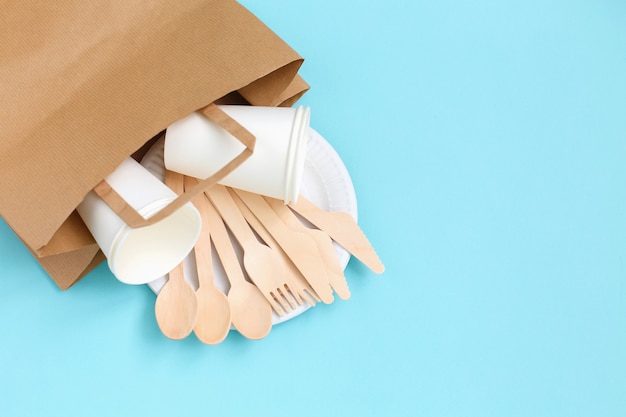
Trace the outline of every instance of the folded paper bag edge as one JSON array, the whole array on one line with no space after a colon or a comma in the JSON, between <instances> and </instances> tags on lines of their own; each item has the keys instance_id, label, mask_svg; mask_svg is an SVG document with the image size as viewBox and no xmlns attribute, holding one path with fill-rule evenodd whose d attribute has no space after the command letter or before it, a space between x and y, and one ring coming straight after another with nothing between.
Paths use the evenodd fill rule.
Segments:
<instances>
[{"instance_id":1,"label":"folded paper bag edge","mask_svg":"<svg viewBox=\"0 0 626 417\"><path fill-rule=\"evenodd\" d=\"M42 258L36 258L41 266L53 280L58 287L62 290L66 290L84 277L106 259L103 253L98 246L94 244L68 252L49 256Z\"/></svg>"},{"instance_id":2,"label":"folded paper bag edge","mask_svg":"<svg viewBox=\"0 0 626 417\"><path fill-rule=\"evenodd\" d=\"M41 248L34 250L38 257L50 256L72 251L87 246L92 245L96 243L93 237L76 211L73 211L70 215L58 229L47 244Z\"/></svg>"},{"instance_id":3,"label":"folded paper bag edge","mask_svg":"<svg viewBox=\"0 0 626 417\"><path fill-rule=\"evenodd\" d=\"M106 259L103 253L95 242L88 243L84 240L79 244L70 247L67 243L60 240L62 246L56 248L55 252L43 256L22 241L33 257L61 290L66 290L86 275Z\"/></svg>"}]
</instances>

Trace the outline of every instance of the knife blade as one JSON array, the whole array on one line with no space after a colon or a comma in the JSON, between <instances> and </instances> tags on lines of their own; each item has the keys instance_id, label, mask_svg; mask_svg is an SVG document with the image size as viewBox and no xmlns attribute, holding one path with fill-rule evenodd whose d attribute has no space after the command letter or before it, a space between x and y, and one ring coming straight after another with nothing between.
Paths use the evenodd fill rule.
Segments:
<instances>
[{"instance_id":1,"label":"knife blade","mask_svg":"<svg viewBox=\"0 0 626 417\"><path fill-rule=\"evenodd\" d=\"M288 206L319 229L327 233L331 238L354 256L375 273L380 274L385 270L384 266L367 238L352 216L345 212L328 212L320 208L303 196L299 196L297 203L290 203Z\"/></svg>"}]
</instances>

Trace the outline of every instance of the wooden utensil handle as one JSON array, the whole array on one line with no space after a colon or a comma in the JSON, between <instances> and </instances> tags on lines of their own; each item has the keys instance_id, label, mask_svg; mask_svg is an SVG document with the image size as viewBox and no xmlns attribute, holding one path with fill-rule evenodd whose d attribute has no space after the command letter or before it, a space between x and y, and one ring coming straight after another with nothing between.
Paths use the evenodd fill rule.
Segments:
<instances>
[{"instance_id":1,"label":"wooden utensil handle","mask_svg":"<svg viewBox=\"0 0 626 417\"><path fill-rule=\"evenodd\" d=\"M213 187L205 191L205 193L211 201L237 240L245 250L248 243L257 241L252 231L249 226L226 187L218 184Z\"/></svg>"},{"instance_id":2,"label":"wooden utensil handle","mask_svg":"<svg viewBox=\"0 0 626 417\"><path fill-rule=\"evenodd\" d=\"M306 234L293 231L286 226L261 195L251 193L236 189L237 194L267 229L303 275L324 303L328 304L332 303L334 299L327 275L327 270L319 268L320 260L319 251L315 242Z\"/></svg>"},{"instance_id":3,"label":"wooden utensil handle","mask_svg":"<svg viewBox=\"0 0 626 417\"><path fill-rule=\"evenodd\" d=\"M232 286L235 286L245 281L241 266L232 246L225 226L219 214L212 204L207 204L206 209L208 224L210 232L210 238L214 245L221 263Z\"/></svg>"},{"instance_id":4,"label":"wooden utensil handle","mask_svg":"<svg viewBox=\"0 0 626 417\"><path fill-rule=\"evenodd\" d=\"M198 278L198 283L199 287L206 286L214 286L213 275L213 262L211 254L211 246L208 214L207 214L209 202L204 194L201 194L192 200L201 216L202 222L202 228L197 242L194 248ZM191 177L185 176L184 181L186 189L192 187L199 183L197 179Z\"/></svg>"},{"instance_id":5,"label":"wooden utensil handle","mask_svg":"<svg viewBox=\"0 0 626 417\"><path fill-rule=\"evenodd\" d=\"M329 283L340 297L345 300L350 298L350 293L343 271L333 247L330 237L325 233L317 229L310 229L303 225L292 211L281 201L276 199L265 197L266 201L274 211L288 227L295 231L308 234L316 243L324 265L328 272Z\"/></svg>"}]
</instances>

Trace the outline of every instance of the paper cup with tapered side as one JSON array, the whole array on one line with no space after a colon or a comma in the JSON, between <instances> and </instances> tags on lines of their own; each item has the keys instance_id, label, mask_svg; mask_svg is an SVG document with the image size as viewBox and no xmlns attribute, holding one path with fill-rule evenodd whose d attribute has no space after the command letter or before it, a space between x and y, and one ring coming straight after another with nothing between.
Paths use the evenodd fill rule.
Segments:
<instances>
[{"instance_id":1,"label":"paper cup with tapered side","mask_svg":"<svg viewBox=\"0 0 626 417\"><path fill-rule=\"evenodd\" d=\"M76 209L107 258L112 273L122 282L129 284L145 284L168 273L188 255L197 241L201 228L201 218L195 207L188 203L164 219L148 226L137 228L131 228L101 199L91 190ZM114 190L133 208L146 219L156 214L177 197L175 193L132 158L128 158L111 174L105 179Z\"/></svg>"},{"instance_id":2,"label":"paper cup with tapered side","mask_svg":"<svg viewBox=\"0 0 626 417\"><path fill-rule=\"evenodd\" d=\"M248 106L218 106L257 138L253 154L243 164L221 180L220 184L283 200L288 203L297 201L303 176L310 121L310 109L302 107L291 108ZM167 128L165 138L164 161L166 169L201 179L207 178L242 151L244 146L224 129L196 112L175 122Z\"/></svg>"}]
</instances>

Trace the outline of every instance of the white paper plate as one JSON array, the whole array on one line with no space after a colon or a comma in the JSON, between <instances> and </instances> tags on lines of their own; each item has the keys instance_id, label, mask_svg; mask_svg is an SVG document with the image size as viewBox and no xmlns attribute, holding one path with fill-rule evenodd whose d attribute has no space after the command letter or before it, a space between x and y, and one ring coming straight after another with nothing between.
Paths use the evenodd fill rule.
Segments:
<instances>
[{"instance_id":1,"label":"white paper plate","mask_svg":"<svg viewBox=\"0 0 626 417\"><path fill-rule=\"evenodd\" d=\"M310 128L310 135L307 147L307 154L301 190L301 194L326 211L345 211L357 219L357 207L355 191L348 171L337 153L327 141L318 133ZM161 139L148 151L140 163L160 180L164 182L164 170L163 155L164 139ZM213 266L215 283L218 288L227 293L229 284L224 271L219 262L213 247L213 257L215 261ZM192 252L184 261L186 280L197 289L197 275L195 271L195 257ZM287 314L282 317L273 312L273 324L277 324L295 317L308 309L310 305L306 304ZM341 265L345 269L351 255L340 246L334 243L335 249ZM164 276L147 284L155 293L159 292L168 279ZM241 262L242 253L238 249L238 255Z\"/></svg>"}]
</instances>

